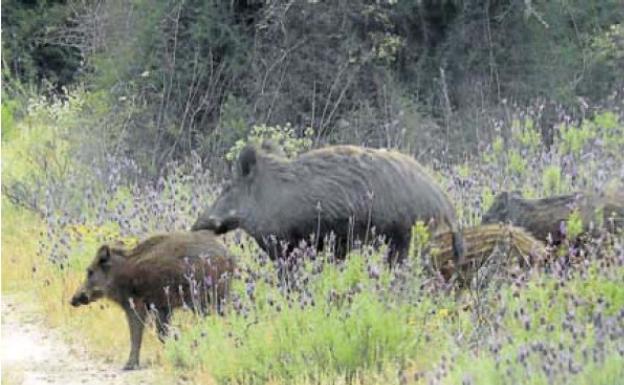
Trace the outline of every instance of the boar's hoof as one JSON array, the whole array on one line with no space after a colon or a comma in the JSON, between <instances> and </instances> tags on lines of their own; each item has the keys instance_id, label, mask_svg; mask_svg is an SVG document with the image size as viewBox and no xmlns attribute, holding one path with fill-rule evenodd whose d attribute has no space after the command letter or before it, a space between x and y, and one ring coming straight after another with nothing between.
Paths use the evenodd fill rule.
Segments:
<instances>
[{"instance_id":1,"label":"boar's hoof","mask_svg":"<svg viewBox=\"0 0 624 385\"><path fill-rule=\"evenodd\" d=\"M139 366L138 362L133 360L129 360L125 365L123 368L123 370L127 371L131 370L135 370L139 368Z\"/></svg>"},{"instance_id":2,"label":"boar's hoof","mask_svg":"<svg viewBox=\"0 0 624 385\"><path fill-rule=\"evenodd\" d=\"M80 293L82 294L76 295L71 299L71 305L75 307L89 303L88 302L88 298L84 293Z\"/></svg>"}]
</instances>

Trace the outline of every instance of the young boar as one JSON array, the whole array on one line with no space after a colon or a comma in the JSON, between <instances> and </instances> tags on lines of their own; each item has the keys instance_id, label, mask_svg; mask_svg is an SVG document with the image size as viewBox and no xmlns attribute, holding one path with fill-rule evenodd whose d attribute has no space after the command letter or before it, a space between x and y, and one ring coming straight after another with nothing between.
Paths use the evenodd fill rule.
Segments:
<instances>
[{"instance_id":1,"label":"young boar","mask_svg":"<svg viewBox=\"0 0 624 385\"><path fill-rule=\"evenodd\" d=\"M440 232L433 235L426 253L430 258L427 264L439 271L447 281L456 276L460 277L460 283L469 283L477 270L493 256L499 258L496 263L507 268L519 267L526 268L542 265L547 262L550 256L543 242L536 239L521 228L509 225L489 224L465 228L463 232L464 246L464 257L466 262L458 271L462 274L457 275L457 267L453 265L452 235L447 232Z\"/></svg>"},{"instance_id":2,"label":"young boar","mask_svg":"<svg viewBox=\"0 0 624 385\"><path fill-rule=\"evenodd\" d=\"M407 256L413 224L418 220L437 226L443 225L452 230L455 255L459 258L462 254L462 241L458 229L454 208L441 188L427 172L412 158L395 151L379 150L345 145L328 147L311 151L291 160L248 146L243 149L237 162L235 177L224 189L213 205L202 213L193 226L192 230L209 229L219 234L240 227L250 234L272 258L283 258L302 241L311 242L321 250L325 238L332 232L335 237L336 256L343 259L351 242L357 239L365 242L374 227L377 235L384 235L389 242L391 253L390 260L402 260Z\"/></svg>"},{"instance_id":3,"label":"young boar","mask_svg":"<svg viewBox=\"0 0 624 385\"><path fill-rule=\"evenodd\" d=\"M622 218L624 214L624 201L619 200L623 198L616 193L602 194L594 194L576 193L536 199L524 199L519 192L502 192L495 199L491 207L483 216L482 220L484 224L501 222L510 223L524 228L537 238L546 241L550 240L555 244L560 243L566 236L563 230L567 221L574 210L578 210L586 232L592 223L597 227L601 224L596 222L597 218L610 230L622 225ZM599 218L597 214L602 211L603 217Z\"/></svg>"},{"instance_id":4,"label":"young boar","mask_svg":"<svg viewBox=\"0 0 624 385\"><path fill-rule=\"evenodd\" d=\"M124 369L133 369L138 367L140 350L144 325L150 313L154 318L159 338L162 342L167 333L172 310L181 306L186 306L204 315L210 303L220 311L219 307L227 294L234 263L227 255L225 247L208 231L173 233L154 236L139 244L131 250L116 248L106 245L101 246L87 271L86 280L71 299L71 306L85 305L102 298L107 298L118 304L125 312L130 332L131 351Z\"/></svg>"}]
</instances>

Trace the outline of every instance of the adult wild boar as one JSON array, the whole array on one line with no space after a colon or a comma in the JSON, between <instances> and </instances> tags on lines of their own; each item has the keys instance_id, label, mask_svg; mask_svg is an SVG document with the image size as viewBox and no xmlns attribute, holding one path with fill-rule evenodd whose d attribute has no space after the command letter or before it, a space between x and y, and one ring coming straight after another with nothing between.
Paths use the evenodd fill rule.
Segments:
<instances>
[{"instance_id":1,"label":"adult wild boar","mask_svg":"<svg viewBox=\"0 0 624 385\"><path fill-rule=\"evenodd\" d=\"M150 314L154 317L160 341L163 341L167 333L172 310L183 305L203 314L211 303L219 311L219 306L226 296L229 288L229 281L234 268L234 262L227 255L225 247L208 231L163 234L152 237L129 250L104 245L99 248L93 261L87 269L87 279L71 299L71 305L76 306L85 305L104 297L118 304L125 312L130 332L131 351L124 369L133 369L138 367L140 350L144 325Z\"/></svg>"},{"instance_id":2,"label":"adult wild boar","mask_svg":"<svg viewBox=\"0 0 624 385\"><path fill-rule=\"evenodd\" d=\"M429 174L414 159L398 152L343 145L309 151L292 161L248 145L239 154L234 179L227 184L213 205L202 213L193 226L192 230L209 229L221 234L239 227L249 233L272 258L282 258L302 241L314 241L319 248L323 248L323 241L332 231L335 236L336 257L345 257L350 242L356 239L364 241L372 228L388 240L391 252L390 261L404 259L408 252L413 224L418 220L435 225L444 225L453 231L454 249L457 257L462 256L462 240L459 234L454 210L447 196ZM282 242L288 243L286 249L281 246Z\"/></svg>"},{"instance_id":3,"label":"adult wild boar","mask_svg":"<svg viewBox=\"0 0 624 385\"><path fill-rule=\"evenodd\" d=\"M567 235L562 231L572 212L577 209L586 231L590 230L590 224L593 224L595 228L603 224L611 230L622 226L624 214L624 200L621 193L617 192L595 193L584 193L580 192L549 197L533 199L523 198L519 191L503 192L497 195L492 205L482 218L484 224L501 222L508 223L524 228L534 236L544 241L550 240L555 244L560 243ZM602 218L597 216L602 211Z\"/></svg>"}]
</instances>

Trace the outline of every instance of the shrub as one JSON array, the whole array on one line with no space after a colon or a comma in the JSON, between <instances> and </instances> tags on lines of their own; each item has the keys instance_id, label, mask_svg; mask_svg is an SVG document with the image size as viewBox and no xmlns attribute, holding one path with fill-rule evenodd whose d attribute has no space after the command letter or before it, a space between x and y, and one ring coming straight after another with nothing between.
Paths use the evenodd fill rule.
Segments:
<instances>
[{"instance_id":1,"label":"shrub","mask_svg":"<svg viewBox=\"0 0 624 385\"><path fill-rule=\"evenodd\" d=\"M311 149L314 133L312 129L306 129L301 137L297 137L296 131L288 124L284 126L275 126L257 125L253 127L246 140L238 140L232 148L226 153L226 159L230 161L238 158L238 155L245 145L252 144L260 146L264 140L269 140L281 149L286 157L293 157L305 151Z\"/></svg>"}]
</instances>

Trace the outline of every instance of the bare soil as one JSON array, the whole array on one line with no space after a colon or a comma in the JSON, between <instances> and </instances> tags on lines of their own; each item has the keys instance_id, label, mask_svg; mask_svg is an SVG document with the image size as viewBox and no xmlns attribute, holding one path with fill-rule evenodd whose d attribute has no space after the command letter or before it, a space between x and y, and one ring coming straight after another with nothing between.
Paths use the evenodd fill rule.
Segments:
<instances>
[{"instance_id":1,"label":"bare soil","mask_svg":"<svg viewBox=\"0 0 624 385\"><path fill-rule=\"evenodd\" d=\"M3 294L1 300L2 314L1 353L2 385L22 384L27 385L52 384L75 385L92 384L96 385L105 384L125 384L136 385L162 383L162 375L158 375L154 369L142 369L134 371L122 371L120 363L104 363L90 356L84 347L69 345L64 341L59 332L46 326L41 315L14 297Z\"/></svg>"}]
</instances>

